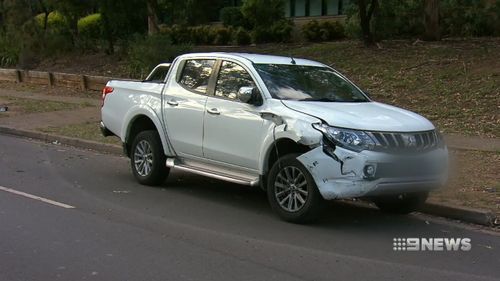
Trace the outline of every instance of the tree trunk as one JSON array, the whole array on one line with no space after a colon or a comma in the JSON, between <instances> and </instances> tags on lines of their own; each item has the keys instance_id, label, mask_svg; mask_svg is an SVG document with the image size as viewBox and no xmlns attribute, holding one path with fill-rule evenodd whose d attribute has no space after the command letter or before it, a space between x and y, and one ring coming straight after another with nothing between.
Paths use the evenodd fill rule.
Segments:
<instances>
[{"instance_id":1,"label":"tree trunk","mask_svg":"<svg viewBox=\"0 0 500 281\"><path fill-rule=\"evenodd\" d=\"M439 0L425 0L425 14L424 18L425 22L425 31L423 39L429 41L437 41L441 39L440 37L439 16Z\"/></svg>"},{"instance_id":2,"label":"tree trunk","mask_svg":"<svg viewBox=\"0 0 500 281\"><path fill-rule=\"evenodd\" d=\"M44 32L46 32L47 28L49 12L46 6L42 0L38 0L38 2L44 14L43 27Z\"/></svg>"},{"instance_id":3,"label":"tree trunk","mask_svg":"<svg viewBox=\"0 0 500 281\"><path fill-rule=\"evenodd\" d=\"M372 33L370 24L372 17L374 13L378 7L378 0L371 0L370 6L368 8L368 4L367 0L358 0L359 13L360 17L360 23L362 31L363 40L366 46L371 46L375 45L375 41Z\"/></svg>"},{"instance_id":4,"label":"tree trunk","mask_svg":"<svg viewBox=\"0 0 500 281\"><path fill-rule=\"evenodd\" d=\"M104 35L108 44L106 51L107 54L113 54L114 52L114 32L113 32L107 12L108 11L107 6L104 10L104 12L102 11L101 10L102 20L103 18Z\"/></svg>"},{"instance_id":5,"label":"tree trunk","mask_svg":"<svg viewBox=\"0 0 500 281\"><path fill-rule=\"evenodd\" d=\"M3 32L7 31L6 30L5 15L4 0L0 0L0 30Z\"/></svg>"},{"instance_id":6,"label":"tree trunk","mask_svg":"<svg viewBox=\"0 0 500 281\"><path fill-rule=\"evenodd\" d=\"M158 5L157 0L147 0L148 21L148 35L153 35L158 33L159 31L159 23L157 13Z\"/></svg>"}]
</instances>

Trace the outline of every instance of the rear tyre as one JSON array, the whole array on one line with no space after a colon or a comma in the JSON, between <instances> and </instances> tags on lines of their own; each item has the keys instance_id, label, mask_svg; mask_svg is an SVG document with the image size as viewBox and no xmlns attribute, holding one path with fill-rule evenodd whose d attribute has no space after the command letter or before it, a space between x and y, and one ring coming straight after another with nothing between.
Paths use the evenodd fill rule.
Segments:
<instances>
[{"instance_id":1,"label":"rear tyre","mask_svg":"<svg viewBox=\"0 0 500 281\"><path fill-rule=\"evenodd\" d=\"M283 220L294 223L306 223L316 220L319 216L324 206L324 200L319 192L317 187L309 171L296 159L299 154L290 154L282 157L274 164L269 173L267 181L267 193L270 204L273 209Z\"/></svg>"},{"instance_id":2,"label":"rear tyre","mask_svg":"<svg viewBox=\"0 0 500 281\"><path fill-rule=\"evenodd\" d=\"M130 158L132 171L137 181L141 184L151 186L156 186L162 184L169 174L169 168L166 167L166 159L158 132L153 130L141 131L135 138L132 144Z\"/></svg>"},{"instance_id":3,"label":"rear tyre","mask_svg":"<svg viewBox=\"0 0 500 281\"><path fill-rule=\"evenodd\" d=\"M418 193L406 193L397 195L387 196L376 198L372 200L380 210L388 213L403 214L408 214L412 212L417 211L423 204L426 200L428 196L428 192L422 192Z\"/></svg>"}]
</instances>

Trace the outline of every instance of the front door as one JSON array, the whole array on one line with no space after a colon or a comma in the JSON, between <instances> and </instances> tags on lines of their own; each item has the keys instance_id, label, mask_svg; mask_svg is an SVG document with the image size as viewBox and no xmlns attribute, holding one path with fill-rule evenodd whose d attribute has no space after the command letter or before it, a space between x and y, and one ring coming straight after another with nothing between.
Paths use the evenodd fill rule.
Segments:
<instances>
[{"instance_id":1,"label":"front door","mask_svg":"<svg viewBox=\"0 0 500 281\"><path fill-rule=\"evenodd\" d=\"M256 87L254 81L250 75L244 68L237 64L229 61L222 61L215 88L215 92L213 96L209 96L207 100L204 127L203 151L204 157L213 160L250 169L257 170L258 166L260 147L264 136L263 127L263 120L259 113L259 107L251 104L240 102L237 96L238 90L242 87Z\"/></svg>"}]
</instances>

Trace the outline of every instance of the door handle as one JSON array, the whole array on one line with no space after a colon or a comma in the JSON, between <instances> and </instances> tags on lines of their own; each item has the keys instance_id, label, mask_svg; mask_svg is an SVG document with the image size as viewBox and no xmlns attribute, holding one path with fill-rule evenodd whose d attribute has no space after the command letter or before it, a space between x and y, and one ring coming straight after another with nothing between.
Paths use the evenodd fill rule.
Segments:
<instances>
[{"instance_id":1,"label":"door handle","mask_svg":"<svg viewBox=\"0 0 500 281\"><path fill-rule=\"evenodd\" d=\"M172 106L177 106L178 104L178 102L174 100L171 100L167 101L168 104Z\"/></svg>"},{"instance_id":2,"label":"door handle","mask_svg":"<svg viewBox=\"0 0 500 281\"><path fill-rule=\"evenodd\" d=\"M220 111L216 108L211 108L213 109L207 109L207 111L209 114L216 115L220 115Z\"/></svg>"}]
</instances>

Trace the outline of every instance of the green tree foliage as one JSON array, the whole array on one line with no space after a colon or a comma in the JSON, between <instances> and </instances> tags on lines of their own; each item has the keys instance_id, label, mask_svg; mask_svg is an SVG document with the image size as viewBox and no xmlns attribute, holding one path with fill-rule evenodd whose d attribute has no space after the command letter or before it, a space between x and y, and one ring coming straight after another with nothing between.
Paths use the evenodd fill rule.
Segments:
<instances>
[{"instance_id":1,"label":"green tree foliage","mask_svg":"<svg viewBox=\"0 0 500 281\"><path fill-rule=\"evenodd\" d=\"M443 33L448 36L491 36L499 33L500 31L498 27L500 20L496 14L495 9L500 6L499 1L477 0L441 0L440 6L442 30Z\"/></svg>"},{"instance_id":2,"label":"green tree foliage","mask_svg":"<svg viewBox=\"0 0 500 281\"><path fill-rule=\"evenodd\" d=\"M189 51L190 47L187 45L173 45L170 36L158 34L157 35L147 36L137 35L132 39L127 52L130 76L145 78L148 73L150 72L153 67L162 62L170 62L177 56Z\"/></svg>"},{"instance_id":3,"label":"green tree foliage","mask_svg":"<svg viewBox=\"0 0 500 281\"><path fill-rule=\"evenodd\" d=\"M241 12L248 21L253 28L258 27L270 27L275 23L285 18L285 2L282 0L245 0L241 8Z\"/></svg>"},{"instance_id":4,"label":"green tree foliage","mask_svg":"<svg viewBox=\"0 0 500 281\"><path fill-rule=\"evenodd\" d=\"M293 31L293 21L285 19L285 2L282 0L245 0L241 8L241 12L251 28L251 35L253 43L278 42L286 42L290 40L292 29Z\"/></svg>"},{"instance_id":5,"label":"green tree foliage","mask_svg":"<svg viewBox=\"0 0 500 281\"><path fill-rule=\"evenodd\" d=\"M128 0L124 1L118 0L98 0L99 11L102 17L103 27L103 34L107 44L106 51L109 53L114 53L115 45L118 40L125 40L137 33L144 34L147 30L147 7L145 2L140 0Z\"/></svg>"},{"instance_id":6,"label":"green tree foliage","mask_svg":"<svg viewBox=\"0 0 500 281\"><path fill-rule=\"evenodd\" d=\"M247 21L243 15L243 14L240 7L224 7L220 12L220 19L222 22L224 26L241 27L249 27Z\"/></svg>"},{"instance_id":7,"label":"green tree foliage","mask_svg":"<svg viewBox=\"0 0 500 281\"><path fill-rule=\"evenodd\" d=\"M102 18L101 14L97 13L95 13L82 18L78 21L78 31L80 36L83 36L87 38L94 39L98 39L102 37L102 33L103 27Z\"/></svg>"},{"instance_id":8,"label":"green tree foliage","mask_svg":"<svg viewBox=\"0 0 500 281\"><path fill-rule=\"evenodd\" d=\"M480 0L439 0L439 20L440 36L445 37L491 36L500 34L500 11L500 1ZM425 18L424 1L420 0L409 0L405 1L393 0L379 1L379 9L373 13L373 17L370 22L370 26L374 40L390 39L397 38L407 38L424 37L425 31ZM358 5L351 5L346 9L348 17L346 21L346 34L351 37L362 38L359 9Z\"/></svg>"},{"instance_id":9,"label":"green tree foliage","mask_svg":"<svg viewBox=\"0 0 500 281\"><path fill-rule=\"evenodd\" d=\"M68 26L68 30L69 30L72 36L72 43L75 44L77 40L78 34L78 20L82 17L90 13L95 6L94 1L76 0L47 0L47 6L52 7L54 11L61 13L63 15Z\"/></svg>"}]
</instances>

